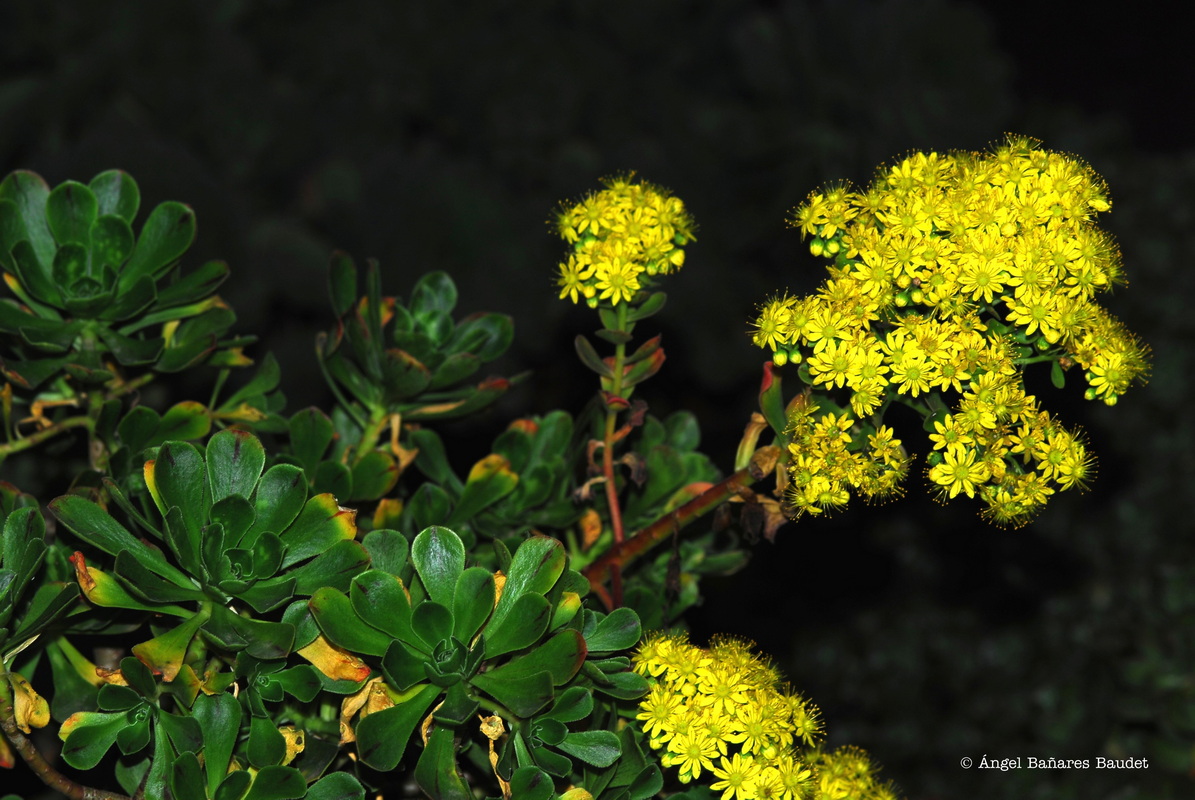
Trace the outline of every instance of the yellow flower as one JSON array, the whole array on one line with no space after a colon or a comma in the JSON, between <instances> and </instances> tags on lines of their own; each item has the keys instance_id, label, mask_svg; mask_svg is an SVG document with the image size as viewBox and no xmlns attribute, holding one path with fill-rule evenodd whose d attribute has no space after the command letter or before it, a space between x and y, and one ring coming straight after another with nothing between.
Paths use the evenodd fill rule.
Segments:
<instances>
[{"instance_id":1,"label":"yellow flower","mask_svg":"<svg viewBox=\"0 0 1195 800\"><path fill-rule=\"evenodd\" d=\"M737 753L730 758L722 757L719 766L713 766L710 771L720 779L709 786L715 792L722 790L721 800L752 800L755 796L755 781L760 771L760 766L753 758Z\"/></svg>"},{"instance_id":2,"label":"yellow flower","mask_svg":"<svg viewBox=\"0 0 1195 800\"><path fill-rule=\"evenodd\" d=\"M929 476L932 481L942 487L942 491L952 498L963 492L974 498L976 487L988 479L990 472L986 465L977 460L977 450L959 445L952 445L947 448L942 462L930 469Z\"/></svg>"}]
</instances>

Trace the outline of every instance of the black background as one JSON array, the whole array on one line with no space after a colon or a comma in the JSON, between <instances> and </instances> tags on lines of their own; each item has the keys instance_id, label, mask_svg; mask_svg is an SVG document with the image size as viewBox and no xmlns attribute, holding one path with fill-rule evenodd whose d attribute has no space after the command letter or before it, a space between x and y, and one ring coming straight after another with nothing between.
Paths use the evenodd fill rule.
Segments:
<instances>
[{"instance_id":1,"label":"black background","mask_svg":"<svg viewBox=\"0 0 1195 800\"><path fill-rule=\"evenodd\" d=\"M1105 222L1120 240L1131 284L1105 303L1155 349L1153 380L1111 409L1083 402L1076 386L1055 392L1042 376L1030 376L1047 406L1086 430L1101 467L1093 492L1056 498L1037 522L1019 532L991 528L964 502L933 504L918 473L900 503L787 526L740 575L707 583L707 602L691 620L697 637L723 631L755 639L823 709L832 743L867 747L909 798L1191 797L1195 716L1191 622L1195 601L1190 516L1192 417L1188 408L1195 130L1185 28L1144 3L1106 11L926 0L822 2L408 2L298 2L47 3L18 0L0 5L0 169L32 168L53 184L119 166L138 178L145 207L169 198L193 204L201 230L188 262L225 258L234 270L222 293L240 315L239 329L262 336L254 354L277 352L291 411L328 400L312 361L312 337L329 322L323 292L327 256L334 247L382 261L386 290L401 295L427 269L448 269L461 287L460 312L494 309L516 317L516 345L498 367L535 374L485 417L445 428L467 466L513 415L579 408L592 389L571 353L571 338L597 326L590 313L556 300L552 272L563 251L546 224L559 202L591 190L599 177L630 168L682 197L701 226L685 267L668 285L669 307L652 321L670 356L662 374L640 392L658 414L689 408L701 421L706 451L725 469L753 402L762 358L744 334L755 305L777 290L808 291L821 275L784 218L813 189L831 179L867 183L876 167L913 149L982 149L1011 130L1085 157L1111 184L1114 209ZM1149 771L963 771L959 758L1149 756Z\"/></svg>"}]
</instances>

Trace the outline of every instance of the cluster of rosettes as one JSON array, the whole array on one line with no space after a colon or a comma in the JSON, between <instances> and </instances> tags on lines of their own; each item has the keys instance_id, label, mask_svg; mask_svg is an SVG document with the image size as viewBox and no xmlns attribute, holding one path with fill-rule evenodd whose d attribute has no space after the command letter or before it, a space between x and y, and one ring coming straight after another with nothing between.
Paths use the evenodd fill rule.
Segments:
<instances>
[{"instance_id":1,"label":"cluster of rosettes","mask_svg":"<svg viewBox=\"0 0 1195 800\"><path fill-rule=\"evenodd\" d=\"M895 797L890 788L875 782L869 763L864 771L834 768L843 757L859 763L860 751L849 749L829 756L814 750L802 757L797 746L812 747L823 732L816 706L782 686L777 670L751 651L750 645L730 638L715 640L707 650L694 646L682 634L655 633L647 637L634 657L634 668L653 685L637 716L652 748L660 751L663 766L676 769L681 783L704 782L724 800L805 800L844 797L884 800Z\"/></svg>"},{"instance_id":2,"label":"cluster of rosettes","mask_svg":"<svg viewBox=\"0 0 1195 800\"><path fill-rule=\"evenodd\" d=\"M573 245L573 251L559 269L560 298L569 298L575 303L583 299L592 309L601 304L616 306L621 302L629 303L639 290L647 288L652 277L678 270L684 263L684 245L693 240L694 223L680 200L661 188L646 182L632 182L632 176L605 179L606 189L592 194L559 214L556 223L559 235Z\"/></svg>"},{"instance_id":3,"label":"cluster of rosettes","mask_svg":"<svg viewBox=\"0 0 1195 800\"><path fill-rule=\"evenodd\" d=\"M1054 362L1056 379L1077 363L1089 384L1085 396L1111 404L1148 370L1148 349L1093 300L1095 294L1124 281L1119 253L1111 238L1094 225L1094 213L1110 209L1105 185L1089 166L1071 157L1038 149L1030 139L1014 138L991 153L915 153L880 175L865 192L838 185L814 194L795 212L794 225L812 238L812 252L832 259L828 277L815 294L801 298L783 295L764 304L755 323L754 343L772 351L775 363L803 362L802 376L813 388L848 390L851 413L860 421L880 413L894 399L920 409L951 442L936 441L929 476L946 496L980 494L994 521L1021 524L1057 489L1081 485L1091 476L1091 461L1079 436L1061 429L1025 392L1021 368L1034 362ZM795 479L793 505L799 511L839 504L852 481L844 477L836 493L818 493L818 500ZM793 463L794 479L810 470Z\"/></svg>"}]
</instances>

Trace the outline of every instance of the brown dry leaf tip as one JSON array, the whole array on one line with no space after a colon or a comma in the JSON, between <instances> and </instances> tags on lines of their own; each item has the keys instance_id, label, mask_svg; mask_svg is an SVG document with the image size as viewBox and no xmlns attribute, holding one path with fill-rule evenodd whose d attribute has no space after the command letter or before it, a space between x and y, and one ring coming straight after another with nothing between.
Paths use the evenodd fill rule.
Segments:
<instances>
[{"instance_id":1,"label":"brown dry leaf tip","mask_svg":"<svg viewBox=\"0 0 1195 800\"><path fill-rule=\"evenodd\" d=\"M394 703L386 689L381 677L377 676L371 679L355 694L345 697L342 701L339 721L342 745L356 741L355 732L350 724L351 719L360 712L361 719L372 713L392 707Z\"/></svg>"},{"instance_id":2,"label":"brown dry leaf tip","mask_svg":"<svg viewBox=\"0 0 1195 800\"><path fill-rule=\"evenodd\" d=\"M24 733L29 734L32 727L43 728L50 722L50 713L47 701L36 692L28 681L20 673L10 672L7 677L13 690L13 716L18 728Z\"/></svg>"},{"instance_id":3,"label":"brown dry leaf tip","mask_svg":"<svg viewBox=\"0 0 1195 800\"><path fill-rule=\"evenodd\" d=\"M419 452L418 448L403 448L399 442L399 437L402 429L401 414L395 413L390 415L389 421L390 437L390 448L398 463L400 475L413 462Z\"/></svg>"},{"instance_id":4,"label":"brown dry leaf tip","mask_svg":"<svg viewBox=\"0 0 1195 800\"><path fill-rule=\"evenodd\" d=\"M479 729L488 740L489 754L489 761L494 774L500 785L503 797L510 800L511 796L510 783L502 778L498 769L499 757L494 744L505 732L505 728L502 718L496 715L486 717L479 714Z\"/></svg>"},{"instance_id":5,"label":"brown dry leaf tip","mask_svg":"<svg viewBox=\"0 0 1195 800\"><path fill-rule=\"evenodd\" d=\"M589 508L583 513L579 522L582 535L582 550L587 551L597 541L601 534L602 530L602 524L600 516L595 509Z\"/></svg>"}]
</instances>

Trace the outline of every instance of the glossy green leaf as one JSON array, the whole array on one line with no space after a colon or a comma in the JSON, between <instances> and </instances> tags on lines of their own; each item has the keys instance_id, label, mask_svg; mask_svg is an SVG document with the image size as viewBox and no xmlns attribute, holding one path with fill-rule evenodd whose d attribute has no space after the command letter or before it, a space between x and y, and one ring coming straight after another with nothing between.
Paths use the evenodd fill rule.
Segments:
<instances>
[{"instance_id":1,"label":"glossy green leaf","mask_svg":"<svg viewBox=\"0 0 1195 800\"><path fill-rule=\"evenodd\" d=\"M437 525L443 524L450 516L452 501L447 492L438 485L429 482L419 486L406 505L406 514L416 528L422 530Z\"/></svg>"},{"instance_id":2,"label":"glossy green leaf","mask_svg":"<svg viewBox=\"0 0 1195 800\"><path fill-rule=\"evenodd\" d=\"M197 448L189 443L180 441L170 441L160 447L152 468L153 491L160 510L165 516L171 508L179 508L188 540L187 546L198 553L200 529L207 514L209 494L205 461Z\"/></svg>"},{"instance_id":3,"label":"glossy green leaf","mask_svg":"<svg viewBox=\"0 0 1195 800\"><path fill-rule=\"evenodd\" d=\"M399 467L393 456L383 451L371 450L351 467L352 482L352 490L347 499L358 502L377 500L391 491L399 479Z\"/></svg>"},{"instance_id":4,"label":"glossy green leaf","mask_svg":"<svg viewBox=\"0 0 1195 800\"><path fill-rule=\"evenodd\" d=\"M125 713L87 712L79 712L64 722L60 734L64 736L61 756L65 762L76 769L89 770L96 766L116 741L119 734L128 725Z\"/></svg>"},{"instance_id":5,"label":"glossy green leaf","mask_svg":"<svg viewBox=\"0 0 1195 800\"><path fill-rule=\"evenodd\" d=\"M245 770L233 770L225 775L221 775L222 778L212 796L212 800L241 800L245 795L252 779L249 772Z\"/></svg>"},{"instance_id":6,"label":"glossy green leaf","mask_svg":"<svg viewBox=\"0 0 1195 800\"><path fill-rule=\"evenodd\" d=\"M64 300L72 298L87 299L102 290L97 286L90 290L80 287L76 292L76 284L82 279L89 277L89 256L87 250L80 244L69 243L61 245L55 255L51 271L54 281L61 289L65 289Z\"/></svg>"},{"instance_id":7,"label":"glossy green leaf","mask_svg":"<svg viewBox=\"0 0 1195 800\"><path fill-rule=\"evenodd\" d=\"M10 261L14 272L24 287L39 301L60 307L62 301L62 293L52 274L50 266L53 262L53 252L49 256L50 261L44 267L39 259L34 247L28 240L20 239L11 248L11 259L8 252L3 253L4 258ZM0 212L4 209L0 204Z\"/></svg>"},{"instance_id":8,"label":"glossy green leaf","mask_svg":"<svg viewBox=\"0 0 1195 800\"><path fill-rule=\"evenodd\" d=\"M230 548L240 544L243 538L255 521L255 508L242 493L232 493L213 503L209 511L209 517L212 523L220 524L224 531L225 546ZM274 573L272 569L269 573L263 574L253 573L258 577L268 577ZM277 545L280 558L282 545L278 540Z\"/></svg>"},{"instance_id":9,"label":"glossy green leaf","mask_svg":"<svg viewBox=\"0 0 1195 800\"><path fill-rule=\"evenodd\" d=\"M211 501L215 503L233 494L247 499L251 496L264 467L265 461L265 450L259 439L247 431L236 429L226 429L212 436L206 448L206 461Z\"/></svg>"},{"instance_id":10,"label":"glossy green leaf","mask_svg":"<svg viewBox=\"0 0 1195 800\"><path fill-rule=\"evenodd\" d=\"M244 601L260 614L273 610L293 598L295 594L294 585L295 579L284 574L268 580L260 580L245 589L236 592L236 597Z\"/></svg>"},{"instance_id":11,"label":"glossy green leaf","mask_svg":"<svg viewBox=\"0 0 1195 800\"><path fill-rule=\"evenodd\" d=\"M98 203L96 197L86 185L73 181L65 181L49 193L46 205L46 220L52 234L60 245L68 243L88 244L90 229L98 214Z\"/></svg>"},{"instance_id":12,"label":"glossy green leaf","mask_svg":"<svg viewBox=\"0 0 1195 800\"><path fill-rule=\"evenodd\" d=\"M409 544L405 536L397 531L386 529L377 529L365 535L362 541L370 555L372 566L377 569L398 577L406 565L409 548Z\"/></svg>"},{"instance_id":13,"label":"glossy green leaf","mask_svg":"<svg viewBox=\"0 0 1195 800\"><path fill-rule=\"evenodd\" d=\"M267 470L258 482L253 501L255 516L253 524L244 538L240 541L241 546L251 546L256 537L265 532L281 533L294 521L302 510L307 499L307 485L302 470L292 465L276 464Z\"/></svg>"},{"instance_id":14,"label":"glossy green leaf","mask_svg":"<svg viewBox=\"0 0 1195 800\"><path fill-rule=\"evenodd\" d=\"M260 660L274 660L287 657L292 651L296 629L292 625L245 618L222 606L214 606L211 615L203 630L225 648L235 651L242 650Z\"/></svg>"},{"instance_id":15,"label":"glossy green leaf","mask_svg":"<svg viewBox=\"0 0 1195 800\"><path fill-rule=\"evenodd\" d=\"M512 797L517 797L521 800L553 800L557 797L553 780L548 774L538 767L529 764L518 768L511 777L510 781Z\"/></svg>"},{"instance_id":16,"label":"glossy green leaf","mask_svg":"<svg viewBox=\"0 0 1195 800\"><path fill-rule=\"evenodd\" d=\"M364 800L365 790L359 780L349 772L333 772L325 776L307 788L306 800Z\"/></svg>"},{"instance_id":17,"label":"glossy green leaf","mask_svg":"<svg viewBox=\"0 0 1195 800\"><path fill-rule=\"evenodd\" d=\"M380 376L387 400L391 402L415 396L427 389L431 382L431 373L427 365L405 350L391 348L384 352L380 368L381 372Z\"/></svg>"},{"instance_id":18,"label":"glossy green leaf","mask_svg":"<svg viewBox=\"0 0 1195 800\"><path fill-rule=\"evenodd\" d=\"M49 582L39 585L19 622L7 637L11 642L22 642L41 633L79 601L79 586L75 583ZM161 607L162 612L169 613L173 610L168 607ZM116 585L115 580L110 580L111 584Z\"/></svg>"},{"instance_id":19,"label":"glossy green leaf","mask_svg":"<svg viewBox=\"0 0 1195 800\"><path fill-rule=\"evenodd\" d=\"M383 656L390 645L391 637L379 630L364 623L354 611L349 598L335 589L327 587L318 590L312 595L309 606L322 631L333 643L354 653L365 655Z\"/></svg>"},{"instance_id":20,"label":"glossy green leaf","mask_svg":"<svg viewBox=\"0 0 1195 800\"><path fill-rule=\"evenodd\" d=\"M513 556L500 600L487 627L499 628L519 598L526 593L546 594L557 581L564 569L567 557L560 542L554 538L543 536L533 536L523 541Z\"/></svg>"},{"instance_id":21,"label":"glossy green leaf","mask_svg":"<svg viewBox=\"0 0 1195 800\"><path fill-rule=\"evenodd\" d=\"M332 421L323 411L314 407L309 407L298 412L291 417L288 424L292 452L301 465L309 474L314 475L316 469L333 440L335 434Z\"/></svg>"},{"instance_id":22,"label":"glossy green leaf","mask_svg":"<svg viewBox=\"0 0 1195 800\"><path fill-rule=\"evenodd\" d=\"M205 596L201 590L194 586L193 582L184 578L186 585L182 586L173 581L162 578L143 564L136 556L128 551L123 551L117 556L114 567L114 573L124 579L126 587L133 596L140 598L151 605L143 610L151 610L155 605L204 600Z\"/></svg>"},{"instance_id":23,"label":"glossy green leaf","mask_svg":"<svg viewBox=\"0 0 1195 800\"><path fill-rule=\"evenodd\" d=\"M3 539L0 543L0 559L5 569L12 571L12 580L0 596L8 595L14 599L20 596L38 568L45 554L45 521L37 507L25 507L14 510L4 519ZM6 620L0 616L0 626Z\"/></svg>"},{"instance_id":24,"label":"glossy green leaf","mask_svg":"<svg viewBox=\"0 0 1195 800\"><path fill-rule=\"evenodd\" d=\"M177 753L199 753L203 750L205 742L202 728L197 720L192 716L182 716L159 710L157 717L158 732L166 734Z\"/></svg>"},{"instance_id":25,"label":"glossy green leaf","mask_svg":"<svg viewBox=\"0 0 1195 800\"><path fill-rule=\"evenodd\" d=\"M434 709L434 718L437 724L458 728L476 720L480 702L472 696L464 682L458 682L447 689L444 701Z\"/></svg>"},{"instance_id":26,"label":"glossy green leaf","mask_svg":"<svg viewBox=\"0 0 1195 800\"><path fill-rule=\"evenodd\" d=\"M118 733L116 742L119 750L125 755L136 753L143 749L150 743L151 735L151 718L149 709L140 709L134 712L135 717L131 723Z\"/></svg>"},{"instance_id":27,"label":"glossy green leaf","mask_svg":"<svg viewBox=\"0 0 1195 800\"><path fill-rule=\"evenodd\" d=\"M638 643L642 633L638 616L631 608L617 608L599 621L592 633L586 632L586 642L589 652L595 653L627 650Z\"/></svg>"},{"instance_id":28,"label":"glossy green leaf","mask_svg":"<svg viewBox=\"0 0 1195 800\"><path fill-rule=\"evenodd\" d=\"M570 733L558 746L561 751L595 767L607 767L613 764L621 754L621 747L617 734L608 730L591 730Z\"/></svg>"},{"instance_id":29,"label":"glossy green leaf","mask_svg":"<svg viewBox=\"0 0 1195 800\"><path fill-rule=\"evenodd\" d=\"M355 510L340 507L331 494L320 494L308 499L300 513L292 524L280 534L288 548L283 563L284 568L323 552L337 542L356 537Z\"/></svg>"},{"instance_id":30,"label":"glossy green leaf","mask_svg":"<svg viewBox=\"0 0 1195 800\"><path fill-rule=\"evenodd\" d=\"M130 225L121 217L114 215L99 216L92 224L89 234L91 254L96 266L105 264L115 267L122 265L132 249L134 242L134 236Z\"/></svg>"},{"instance_id":31,"label":"glossy green leaf","mask_svg":"<svg viewBox=\"0 0 1195 800\"><path fill-rule=\"evenodd\" d=\"M122 366L135 366L148 364L154 362L160 355L164 347L164 340L160 338L140 339L125 336L110 328L101 328L99 332L100 338Z\"/></svg>"},{"instance_id":32,"label":"glossy green leaf","mask_svg":"<svg viewBox=\"0 0 1195 800\"><path fill-rule=\"evenodd\" d=\"M44 274L48 275L56 245L46 220L46 204L51 190L41 176L31 171L18 170L9 174L0 184L0 201L9 201L0 205L0 233L5 239L3 248L5 258L17 241L28 240Z\"/></svg>"},{"instance_id":33,"label":"glossy green leaf","mask_svg":"<svg viewBox=\"0 0 1195 800\"><path fill-rule=\"evenodd\" d=\"M295 580L293 591L297 595L311 594L322 587L330 587L342 591L348 591L351 580L369 565L369 556L362 544L353 540L343 540L336 543L325 552L304 564L292 570L287 574Z\"/></svg>"},{"instance_id":34,"label":"glossy green leaf","mask_svg":"<svg viewBox=\"0 0 1195 800\"><path fill-rule=\"evenodd\" d=\"M184 204L172 201L160 204L152 211L142 227L141 233L130 257L125 265L120 278L120 287L122 291L127 289L138 279L144 275L157 277L189 248L194 238L196 228L194 212Z\"/></svg>"},{"instance_id":35,"label":"glossy green leaf","mask_svg":"<svg viewBox=\"0 0 1195 800\"><path fill-rule=\"evenodd\" d=\"M342 317L352 308L357 298L357 270L352 258L342 251L337 251L332 254L329 272L329 292L334 314L338 317Z\"/></svg>"},{"instance_id":36,"label":"glossy green leaf","mask_svg":"<svg viewBox=\"0 0 1195 800\"><path fill-rule=\"evenodd\" d=\"M484 676L494 679L547 672L554 686L562 685L572 678L585 660L586 652L583 638L578 632L567 629L555 634L543 644L535 648L528 653L518 657L487 672Z\"/></svg>"},{"instance_id":37,"label":"glossy green leaf","mask_svg":"<svg viewBox=\"0 0 1195 800\"><path fill-rule=\"evenodd\" d=\"M412 627L416 635L424 642L431 646L443 641L447 641L451 638L453 627L453 618L449 609L433 601L427 600L414 607L412 614Z\"/></svg>"},{"instance_id":38,"label":"glossy green leaf","mask_svg":"<svg viewBox=\"0 0 1195 800\"><path fill-rule=\"evenodd\" d=\"M112 304L98 314L98 318L108 321L117 322L124 322L145 311L158 297L154 280L148 276L144 276L125 290L120 292Z\"/></svg>"},{"instance_id":39,"label":"glossy green leaf","mask_svg":"<svg viewBox=\"0 0 1195 800\"><path fill-rule=\"evenodd\" d=\"M144 702L144 698L130 687L116 684L106 684L101 686L97 694L97 708L102 711L126 711L139 706Z\"/></svg>"},{"instance_id":40,"label":"glossy green leaf","mask_svg":"<svg viewBox=\"0 0 1195 800\"><path fill-rule=\"evenodd\" d=\"M585 366L603 378L613 378L613 369L598 354L591 342L583 335L578 335L574 340L576 352Z\"/></svg>"},{"instance_id":41,"label":"glossy green leaf","mask_svg":"<svg viewBox=\"0 0 1195 800\"><path fill-rule=\"evenodd\" d=\"M451 727L437 726L433 730L416 766L415 773L415 780L427 795L438 800L472 800L473 796L456 767L456 749L454 741L455 730Z\"/></svg>"},{"instance_id":42,"label":"glossy green leaf","mask_svg":"<svg viewBox=\"0 0 1195 800\"><path fill-rule=\"evenodd\" d=\"M193 304L210 296L229 276L231 268L223 261L207 261L199 268L189 272L170 284L159 287L156 297L155 309L163 311ZM148 279L152 282L152 278L147 275L140 280Z\"/></svg>"},{"instance_id":43,"label":"glossy green leaf","mask_svg":"<svg viewBox=\"0 0 1195 800\"><path fill-rule=\"evenodd\" d=\"M391 574L378 570L370 570L360 574L353 579L349 592L352 607L362 620L391 638L402 639L413 644L420 643L411 626L412 613L409 599L399 579Z\"/></svg>"},{"instance_id":44,"label":"glossy green leaf","mask_svg":"<svg viewBox=\"0 0 1195 800\"><path fill-rule=\"evenodd\" d=\"M303 775L296 769L288 766L273 765L262 768L254 778L253 783L243 800L297 800L304 797L307 787Z\"/></svg>"},{"instance_id":45,"label":"glossy green leaf","mask_svg":"<svg viewBox=\"0 0 1195 800\"><path fill-rule=\"evenodd\" d=\"M553 614L550 604L541 594L523 594L511 607L511 611L496 625L492 620L485 630L486 639L485 650L486 658L493 658L511 652L529 647L537 642L547 630Z\"/></svg>"},{"instance_id":46,"label":"glossy green leaf","mask_svg":"<svg viewBox=\"0 0 1195 800\"><path fill-rule=\"evenodd\" d=\"M429 390L434 391L443 389L461 381L473 374L479 369L482 363L480 359L469 353L454 353L446 358L432 373L431 381L428 386Z\"/></svg>"},{"instance_id":47,"label":"glossy green leaf","mask_svg":"<svg viewBox=\"0 0 1195 800\"><path fill-rule=\"evenodd\" d=\"M584 719L592 712L594 705L592 693L589 689L578 686L572 686L562 692L556 699L546 716L564 723L575 722Z\"/></svg>"},{"instance_id":48,"label":"glossy green leaf","mask_svg":"<svg viewBox=\"0 0 1195 800\"><path fill-rule=\"evenodd\" d=\"M301 664L296 666L282 670L272 675L272 679L282 686L286 692L302 702L311 702L316 696L321 686L318 671L312 666L305 664Z\"/></svg>"},{"instance_id":49,"label":"glossy green leaf","mask_svg":"<svg viewBox=\"0 0 1195 800\"><path fill-rule=\"evenodd\" d=\"M239 702L229 693L209 695L201 693L194 701L192 712L200 727L204 746L203 752L206 769L206 780L209 794L214 793L227 773L236 742L239 736L242 708Z\"/></svg>"},{"instance_id":50,"label":"glossy green leaf","mask_svg":"<svg viewBox=\"0 0 1195 800\"><path fill-rule=\"evenodd\" d=\"M98 174L89 183L89 187L97 202L98 213L102 215L115 215L131 224L139 208L140 198L139 189L136 182L128 173L113 169Z\"/></svg>"},{"instance_id":51,"label":"glossy green leaf","mask_svg":"<svg viewBox=\"0 0 1195 800\"><path fill-rule=\"evenodd\" d=\"M353 483L351 471L348 466L338 461L322 461L316 468L313 475L313 488L314 492L347 499L353 493Z\"/></svg>"},{"instance_id":52,"label":"glossy green leaf","mask_svg":"<svg viewBox=\"0 0 1195 800\"><path fill-rule=\"evenodd\" d=\"M509 347L513 339L514 327L512 319L507 315L492 313L473 314L458 323L452 337L445 345L445 351L452 353L471 353L483 362L489 362L502 355Z\"/></svg>"},{"instance_id":53,"label":"glossy green leaf","mask_svg":"<svg viewBox=\"0 0 1195 800\"><path fill-rule=\"evenodd\" d=\"M487 620L495 605L496 590L494 576L490 571L480 567L471 567L462 572L456 584L453 601L453 616L454 620L453 635L465 642L470 642Z\"/></svg>"},{"instance_id":54,"label":"glossy green leaf","mask_svg":"<svg viewBox=\"0 0 1195 800\"><path fill-rule=\"evenodd\" d=\"M414 540L411 546L411 559L431 599L447 609L451 607L457 582L464 568L465 558L465 548L459 536L450 529L438 526L432 526L423 530Z\"/></svg>"},{"instance_id":55,"label":"glossy green leaf","mask_svg":"<svg viewBox=\"0 0 1195 800\"><path fill-rule=\"evenodd\" d=\"M267 766L280 764L286 753L286 742L274 721L267 717L253 717L250 721L250 728L246 752L250 764L259 769Z\"/></svg>"},{"instance_id":56,"label":"glossy green leaf","mask_svg":"<svg viewBox=\"0 0 1195 800\"><path fill-rule=\"evenodd\" d=\"M427 654L418 652L415 647L400 639L393 639L382 661L382 669L387 681L398 691L405 691L412 686L428 679L424 664L431 658Z\"/></svg>"},{"instance_id":57,"label":"glossy green leaf","mask_svg":"<svg viewBox=\"0 0 1195 800\"><path fill-rule=\"evenodd\" d=\"M433 271L421 277L412 290L410 301L407 305L413 315L419 317L435 311L450 313L457 303L457 290L451 277L443 271Z\"/></svg>"},{"instance_id":58,"label":"glossy green leaf","mask_svg":"<svg viewBox=\"0 0 1195 800\"><path fill-rule=\"evenodd\" d=\"M465 485L447 524L458 525L466 522L480 512L494 504L514 490L519 481L519 476L510 468L510 464L504 456L493 453L479 460L471 469Z\"/></svg>"},{"instance_id":59,"label":"glossy green leaf","mask_svg":"<svg viewBox=\"0 0 1195 800\"><path fill-rule=\"evenodd\" d=\"M113 556L126 550L154 572L180 585L184 585L188 579L174 567L170 565L160 551L149 546L134 536L102 508L94 502L76 495L65 495L50 502L50 509L64 525L84 541Z\"/></svg>"},{"instance_id":60,"label":"glossy green leaf","mask_svg":"<svg viewBox=\"0 0 1195 800\"><path fill-rule=\"evenodd\" d=\"M357 752L362 762L376 770L385 771L393 770L401 760L411 738L429 708L440 695L440 688L428 685L400 704L370 714L358 722L355 731L357 738Z\"/></svg>"},{"instance_id":61,"label":"glossy green leaf","mask_svg":"<svg viewBox=\"0 0 1195 800\"><path fill-rule=\"evenodd\" d=\"M546 705L553 697L553 683L551 675L545 671L530 673L513 672L498 674L492 671L473 676L470 680L471 684L492 697L515 714L522 717L530 717Z\"/></svg>"},{"instance_id":62,"label":"glossy green leaf","mask_svg":"<svg viewBox=\"0 0 1195 800\"><path fill-rule=\"evenodd\" d=\"M149 445L159 444L169 440L197 440L207 435L211 428L211 415L204 405L195 401L184 401L174 405L162 416L160 426Z\"/></svg>"},{"instance_id":63,"label":"glossy green leaf","mask_svg":"<svg viewBox=\"0 0 1195 800\"><path fill-rule=\"evenodd\" d=\"M207 800L207 796L204 790L203 770L195 752L184 752L172 763L169 783L173 797L177 800Z\"/></svg>"}]
</instances>

